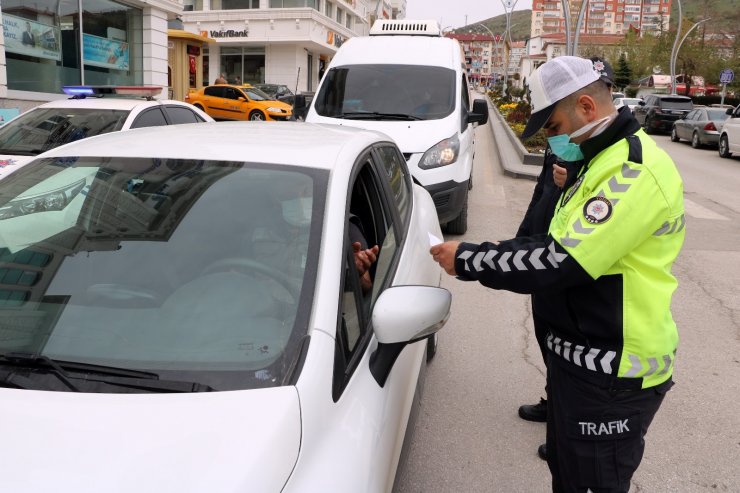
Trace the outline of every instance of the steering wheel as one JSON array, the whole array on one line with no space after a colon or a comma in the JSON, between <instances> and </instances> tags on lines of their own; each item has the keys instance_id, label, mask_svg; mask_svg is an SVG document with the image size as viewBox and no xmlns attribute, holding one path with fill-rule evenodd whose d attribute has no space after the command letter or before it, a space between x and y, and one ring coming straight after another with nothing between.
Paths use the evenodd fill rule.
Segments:
<instances>
[{"instance_id":1,"label":"steering wheel","mask_svg":"<svg viewBox=\"0 0 740 493\"><path fill-rule=\"evenodd\" d=\"M300 293L300 286L295 285L295 280L284 273L262 263L248 258L239 258L233 257L218 260L205 267L201 274L206 275L218 272L230 271L230 270L248 273L259 273L275 281L287 290L292 297L294 301L298 301Z\"/></svg>"}]
</instances>

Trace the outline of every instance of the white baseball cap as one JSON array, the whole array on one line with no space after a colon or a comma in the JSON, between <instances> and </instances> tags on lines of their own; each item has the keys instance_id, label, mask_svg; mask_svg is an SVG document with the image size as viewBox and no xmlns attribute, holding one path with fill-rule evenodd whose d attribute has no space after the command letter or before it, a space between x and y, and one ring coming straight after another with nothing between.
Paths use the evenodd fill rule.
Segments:
<instances>
[{"instance_id":1,"label":"white baseball cap","mask_svg":"<svg viewBox=\"0 0 740 493\"><path fill-rule=\"evenodd\" d=\"M522 134L522 138L527 138L534 134L546 124L552 113L557 102L596 81L601 78L601 73L595 69L594 64L591 60L572 56L559 56L538 67L528 80L529 87L531 91L532 114Z\"/></svg>"}]
</instances>

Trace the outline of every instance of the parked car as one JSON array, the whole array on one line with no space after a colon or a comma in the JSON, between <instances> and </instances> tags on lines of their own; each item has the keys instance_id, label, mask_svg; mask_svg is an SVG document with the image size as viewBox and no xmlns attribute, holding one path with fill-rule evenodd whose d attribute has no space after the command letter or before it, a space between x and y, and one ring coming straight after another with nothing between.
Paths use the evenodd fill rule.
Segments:
<instances>
[{"instance_id":1,"label":"parked car","mask_svg":"<svg viewBox=\"0 0 740 493\"><path fill-rule=\"evenodd\" d=\"M613 99L614 106L618 109L626 105L630 110L630 111L634 111L634 108L639 105L639 102L643 100L639 98L633 98L619 97Z\"/></svg>"},{"instance_id":2,"label":"parked car","mask_svg":"<svg viewBox=\"0 0 740 493\"><path fill-rule=\"evenodd\" d=\"M725 111L729 117L725 122L720 133L718 149L721 157L727 158L731 157L734 153L740 154L740 104L735 108L730 108Z\"/></svg>"},{"instance_id":3,"label":"parked car","mask_svg":"<svg viewBox=\"0 0 740 493\"><path fill-rule=\"evenodd\" d=\"M452 295L439 287L441 271L429 254L429 233L442 238L431 196L412 179L400 150L384 134L356 129L292 123L233 122L214 125L183 125L103 135L54 149L0 183L0 267L5 271L0 314L0 398L3 404L3 490L89 493L114 490L122 492L390 492L406 436L411 434L426 365L436 349L435 333L447 320ZM380 246L369 289L362 289L350 239L350 221L363 231L367 244Z\"/></svg>"},{"instance_id":4,"label":"parked car","mask_svg":"<svg viewBox=\"0 0 740 493\"><path fill-rule=\"evenodd\" d=\"M623 93L614 91L616 92L612 92L612 99L615 100L619 98L624 98L627 96Z\"/></svg>"},{"instance_id":5,"label":"parked car","mask_svg":"<svg viewBox=\"0 0 740 493\"><path fill-rule=\"evenodd\" d=\"M186 95L184 99L217 120L284 121L292 118L292 106L283 102L277 101L255 87L243 85L216 84L218 85L207 86Z\"/></svg>"},{"instance_id":6,"label":"parked car","mask_svg":"<svg viewBox=\"0 0 740 493\"><path fill-rule=\"evenodd\" d=\"M178 101L152 99L163 90L159 87L66 86L64 91L73 98L44 103L15 117L0 128L0 179L26 164L39 154L58 146L83 138L111 132L136 128L203 122L213 122L212 118L192 105Z\"/></svg>"},{"instance_id":7,"label":"parked car","mask_svg":"<svg viewBox=\"0 0 740 493\"><path fill-rule=\"evenodd\" d=\"M693 110L680 119L675 122L671 133L671 140L676 143L682 139L690 141L693 148L698 148L704 145L718 145L720 132L725 121L729 116L724 109L718 108L700 107Z\"/></svg>"},{"instance_id":8,"label":"parked car","mask_svg":"<svg viewBox=\"0 0 740 493\"><path fill-rule=\"evenodd\" d=\"M272 98L286 103L292 105L294 100L294 94L287 85L281 84L254 84L253 86L260 90Z\"/></svg>"},{"instance_id":9,"label":"parked car","mask_svg":"<svg viewBox=\"0 0 740 493\"><path fill-rule=\"evenodd\" d=\"M672 130L674 122L682 117L693 109L692 99L686 96L672 95L651 94L645 96L643 100L634 108L633 113L635 117L645 130L646 133L652 133L660 131L668 133Z\"/></svg>"}]
</instances>

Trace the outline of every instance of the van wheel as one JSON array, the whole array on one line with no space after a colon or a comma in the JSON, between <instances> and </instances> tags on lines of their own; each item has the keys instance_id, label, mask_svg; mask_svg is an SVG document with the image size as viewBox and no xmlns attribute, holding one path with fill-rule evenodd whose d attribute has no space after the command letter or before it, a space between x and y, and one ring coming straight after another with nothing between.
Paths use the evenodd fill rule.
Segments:
<instances>
[{"instance_id":1,"label":"van wheel","mask_svg":"<svg viewBox=\"0 0 740 493\"><path fill-rule=\"evenodd\" d=\"M729 158L733 155L729 150L729 144L727 135L721 135L718 148L719 152L719 156L723 158Z\"/></svg>"},{"instance_id":2,"label":"van wheel","mask_svg":"<svg viewBox=\"0 0 740 493\"><path fill-rule=\"evenodd\" d=\"M459 235L466 233L467 229L468 196L466 193L465 201L462 209L460 213L456 218L449 222L445 226L445 230L448 234L452 234Z\"/></svg>"}]
</instances>

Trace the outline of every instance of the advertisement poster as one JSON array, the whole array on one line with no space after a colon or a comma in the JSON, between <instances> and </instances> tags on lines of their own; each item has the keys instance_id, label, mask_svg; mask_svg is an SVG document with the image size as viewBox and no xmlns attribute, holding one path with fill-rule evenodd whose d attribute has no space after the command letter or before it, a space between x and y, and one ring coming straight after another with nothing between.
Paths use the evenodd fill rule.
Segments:
<instances>
[{"instance_id":1,"label":"advertisement poster","mask_svg":"<svg viewBox=\"0 0 740 493\"><path fill-rule=\"evenodd\" d=\"M61 61L60 39L60 30L55 27L6 14L3 14L3 27L5 51L30 56Z\"/></svg>"},{"instance_id":2,"label":"advertisement poster","mask_svg":"<svg viewBox=\"0 0 740 493\"><path fill-rule=\"evenodd\" d=\"M84 64L119 70L129 70L129 47L128 43L112 39L104 38L87 34L84 34L83 43L84 48L83 52Z\"/></svg>"}]
</instances>

